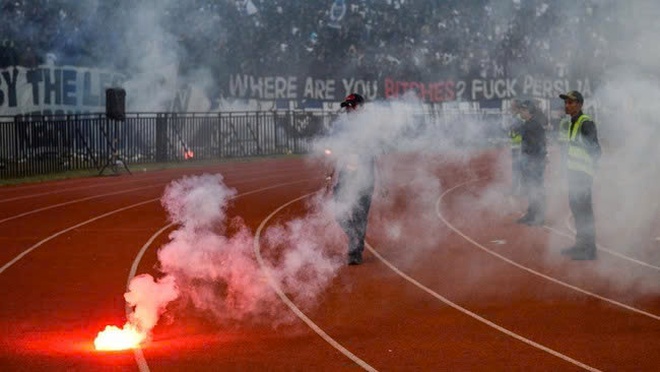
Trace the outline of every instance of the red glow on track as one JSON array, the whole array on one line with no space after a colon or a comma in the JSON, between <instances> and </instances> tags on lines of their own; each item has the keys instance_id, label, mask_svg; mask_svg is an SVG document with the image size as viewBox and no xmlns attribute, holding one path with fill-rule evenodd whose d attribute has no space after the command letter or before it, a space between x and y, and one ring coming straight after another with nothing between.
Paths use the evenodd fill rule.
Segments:
<instances>
[{"instance_id":1,"label":"red glow on track","mask_svg":"<svg viewBox=\"0 0 660 372\"><path fill-rule=\"evenodd\" d=\"M99 332L95 340L94 341L95 349L101 351L112 351L132 349L138 348L143 341L146 340L147 335L140 331L130 324L127 323L123 329L113 326L108 325L103 331Z\"/></svg>"},{"instance_id":2,"label":"red glow on track","mask_svg":"<svg viewBox=\"0 0 660 372\"><path fill-rule=\"evenodd\" d=\"M188 160L194 158L194 152L191 150L185 150L184 153L184 159Z\"/></svg>"}]
</instances>

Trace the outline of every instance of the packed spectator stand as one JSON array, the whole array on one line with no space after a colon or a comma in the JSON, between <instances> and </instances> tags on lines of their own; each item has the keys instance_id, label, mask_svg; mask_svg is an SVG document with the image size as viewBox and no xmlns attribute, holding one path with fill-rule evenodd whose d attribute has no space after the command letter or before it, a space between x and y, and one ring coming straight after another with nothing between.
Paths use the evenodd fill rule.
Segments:
<instances>
[{"instance_id":1,"label":"packed spectator stand","mask_svg":"<svg viewBox=\"0 0 660 372\"><path fill-rule=\"evenodd\" d=\"M563 67L566 60L582 61L585 68L596 71L603 68L608 41L601 30L617 28L616 19L606 15L612 1L518 0L496 2L481 0L324 0L196 0L157 2L159 26L176 41L182 70L206 67L218 72L229 70L253 73L265 70L283 74L303 70L319 75L347 70L369 77L385 74L421 78L438 70L465 74L473 72L486 74L495 64L509 70L527 64L550 71ZM65 65L126 68L130 62L122 51L132 39L138 38L130 24L135 3L130 0L107 0L96 2L74 2L59 0L1 0L2 21L0 25L0 68L14 65L31 66L46 63ZM555 27L560 19L572 27ZM571 48L570 42L585 46L581 48Z\"/></svg>"},{"instance_id":2,"label":"packed spectator stand","mask_svg":"<svg viewBox=\"0 0 660 372\"><path fill-rule=\"evenodd\" d=\"M173 58L179 76L189 76L200 70L208 70L214 83L204 87L209 98L225 97L229 74L289 76L349 76L383 83L385 77L410 81L431 81L450 76L491 78L498 74L505 77L527 72L554 77L598 75L607 65L619 63L609 44L625 38L619 19L610 15L617 1L519 0L303 0L154 0L137 2L130 0L79 1L51 0L0 0L0 70L19 65L26 69L42 66L71 66L110 70L126 76L156 69L163 58ZM138 137L142 142L135 144L118 141L128 159L173 160L195 149L195 159L305 151L310 130L331 119L332 112L316 113L245 113L241 128L248 128L254 119L270 125L267 135L246 134L231 127L238 119L215 106L200 119L192 111L165 109L151 115L146 125L143 113L129 117L131 130L149 134L141 137L122 132L123 138ZM26 111L20 106L11 108L20 115L5 112L3 131L9 145L3 145L0 160L17 166L9 175L32 173L19 162L49 154L55 154L52 169L85 167L116 152L106 118L80 110L76 105L42 109L37 99ZM480 105L481 111L468 113L487 123L498 122L508 111L500 98L493 106ZM434 112L434 121L455 122L453 112ZM97 92L87 92L83 83L74 97L103 97ZM546 105L545 109L554 122L562 110ZM157 83L148 92L178 88ZM35 116L56 114L47 121ZM48 95L54 92L56 84L49 84ZM55 126L64 120L70 129ZM500 130L500 125L488 125L489 130ZM76 162L83 150L85 161ZM157 130L164 121L168 130ZM180 123L199 122L199 127ZM88 133L78 127L92 128ZM188 112L192 117L177 115Z\"/></svg>"}]
</instances>

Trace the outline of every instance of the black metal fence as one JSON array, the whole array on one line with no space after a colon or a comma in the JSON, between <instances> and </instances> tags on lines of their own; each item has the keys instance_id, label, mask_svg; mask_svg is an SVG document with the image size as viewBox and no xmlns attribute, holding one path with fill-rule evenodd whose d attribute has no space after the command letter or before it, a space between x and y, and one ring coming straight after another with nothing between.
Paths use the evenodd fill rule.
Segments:
<instances>
[{"instance_id":1,"label":"black metal fence","mask_svg":"<svg viewBox=\"0 0 660 372\"><path fill-rule=\"evenodd\" d=\"M268 112L237 112L196 114L150 113L128 114L124 121L111 120L103 114L59 115L23 115L8 117L0 117L0 178L5 179L72 170L87 169L96 169L101 172L108 167L114 169L118 166L134 163L172 162L275 155L289 153L303 154L308 151L313 138L329 126L335 115L327 112L272 111Z\"/></svg>"},{"instance_id":2,"label":"black metal fence","mask_svg":"<svg viewBox=\"0 0 660 372\"><path fill-rule=\"evenodd\" d=\"M129 164L139 164L192 161L233 158L307 153L316 137L330 128L337 114L325 111L269 111L177 114L173 113L129 113L123 121L111 120L104 114L56 115L23 115L0 118L0 180L73 170L96 170L102 173L109 168L117 173L123 166L130 173ZM459 145L504 138L502 129L507 119L502 113L485 110L429 110L414 115L414 124L400 135L405 136L431 136L429 146L433 148L436 138L443 141L448 138Z\"/></svg>"}]
</instances>

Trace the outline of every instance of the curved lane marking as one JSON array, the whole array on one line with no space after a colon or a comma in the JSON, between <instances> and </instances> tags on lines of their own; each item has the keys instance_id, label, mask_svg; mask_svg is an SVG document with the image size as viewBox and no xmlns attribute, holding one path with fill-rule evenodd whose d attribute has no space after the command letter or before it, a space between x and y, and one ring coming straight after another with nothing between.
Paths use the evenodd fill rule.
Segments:
<instances>
[{"instance_id":1,"label":"curved lane marking","mask_svg":"<svg viewBox=\"0 0 660 372\"><path fill-rule=\"evenodd\" d=\"M393 271L404 279L430 295L458 311L475 319L501 332L527 344L589 371L599 371L599 370L526 338L496 324L462 307L451 301L404 273L378 253L369 243L365 243L367 249ZM254 244L258 262L266 274L268 281L281 299L293 312L320 336L334 347L345 355L353 360L365 369L372 370L373 368L364 362L345 348L326 333L300 310L285 294L271 275L264 262L260 253L259 238L261 231L266 223L276 214L286 207L307 197L314 193L310 193L295 199L281 206L265 219L259 227L255 236Z\"/></svg>"},{"instance_id":2,"label":"curved lane marking","mask_svg":"<svg viewBox=\"0 0 660 372\"><path fill-rule=\"evenodd\" d=\"M110 186L108 187L124 186L128 184L137 183L144 181L154 181L147 178L148 179L136 180L125 182L112 184L96 185L89 185L76 187L66 188L55 191L36 193L3 199L0 200L0 203L4 203L19 200L34 198L42 196L46 196L50 195L59 194L71 191L77 191L81 190L92 189L101 186Z\"/></svg>"},{"instance_id":3,"label":"curved lane marking","mask_svg":"<svg viewBox=\"0 0 660 372\"><path fill-rule=\"evenodd\" d=\"M156 198L129 205L92 218L55 233L43 239L22 252L13 259L1 267L0 268L0 274L13 265L28 254L47 242L68 232L98 220L120 212L159 200L161 198Z\"/></svg>"},{"instance_id":4,"label":"curved lane marking","mask_svg":"<svg viewBox=\"0 0 660 372\"><path fill-rule=\"evenodd\" d=\"M138 266L144 254L156 238L165 231L175 225L175 223L170 223L161 228L156 233L152 235L139 251L132 264L128 277L126 287L127 292L130 284L130 283L136 274ZM134 357L140 372L149 372L150 370L147 363L141 348L139 347L134 350ZM126 317L128 320L133 311L131 307L126 303L125 310Z\"/></svg>"},{"instance_id":5,"label":"curved lane marking","mask_svg":"<svg viewBox=\"0 0 660 372\"><path fill-rule=\"evenodd\" d=\"M160 197L158 197L126 206L95 217L69 227L47 237L22 252L13 259L0 268L0 274L19 261L24 257L39 247L48 242L68 232L103 218L140 206L160 200ZM127 288L130 281L135 274L138 264L147 248L160 233L161 233L173 224L168 224L156 233L142 248L132 266L127 283ZM243 196L258 192L264 191L270 189L298 183L310 181L310 178L298 181L278 184L264 188L240 194L234 197ZM149 370L143 355L141 349L135 349L136 360L141 371L145 372ZM145 361L143 366L140 361ZM241 183L250 182L246 181Z\"/></svg>"},{"instance_id":6,"label":"curved lane marking","mask_svg":"<svg viewBox=\"0 0 660 372\"><path fill-rule=\"evenodd\" d=\"M161 228L148 239L148 240L141 248L133 261L127 280L126 289L128 291L130 283L135 276L139 265L144 255L156 238L164 232L175 225L175 223L169 223ZM310 181L310 179L306 179L297 181L277 184L238 194L228 200L231 200L276 188ZM150 370L141 348L134 349L134 356L139 369L142 372L149 372ZM128 319L132 312L131 307L127 304L125 308L126 318ZM272 178L270 177L266 177L265 179Z\"/></svg>"},{"instance_id":7,"label":"curved lane marking","mask_svg":"<svg viewBox=\"0 0 660 372\"><path fill-rule=\"evenodd\" d=\"M159 174L153 174L152 177L147 177L139 179L125 180L116 182L99 184L93 184L82 186L61 189L54 191L42 192L12 197L4 199L0 199L0 204L13 201L63 193L71 191L76 191L96 188L100 186L105 187L114 187L123 186L135 183L146 182L164 182L166 183L188 174L175 175ZM218 170L209 172L221 172L222 176L232 175L236 173L243 175L250 175L263 173L262 171L248 172L243 172L239 169L229 169L225 171ZM17 186L15 190L21 189L20 192L30 188L40 187L45 188L44 184L34 184L36 185ZM207 171L202 170L198 170L203 173ZM291 167L295 170L300 169ZM283 168L279 168L280 172Z\"/></svg>"},{"instance_id":8,"label":"curved lane marking","mask_svg":"<svg viewBox=\"0 0 660 372\"><path fill-rule=\"evenodd\" d=\"M364 369L368 371L376 372L377 370L354 354L330 336L320 327L309 318L288 298L272 275L265 263L261 255L259 242L262 231L270 219L282 210L290 205L314 194L315 191L292 200L280 206L264 219L256 231L254 241L254 250L258 262L261 268L264 273L269 284L279 297L284 304L300 319L304 322L316 333L324 340L340 352Z\"/></svg>"},{"instance_id":9,"label":"curved lane marking","mask_svg":"<svg viewBox=\"0 0 660 372\"><path fill-rule=\"evenodd\" d=\"M40 208L35 209L5 218L0 220L0 224L16 219L40 212L68 205L75 204L81 202L109 196L117 195L150 188L158 187L162 187L162 185L150 185L131 189L114 192L77 199Z\"/></svg>"},{"instance_id":10,"label":"curved lane marking","mask_svg":"<svg viewBox=\"0 0 660 372\"><path fill-rule=\"evenodd\" d=\"M0 275L6 270L35 249L47 242L70 231L111 215L125 211L129 209L160 200L160 197L157 197L123 207L89 219L67 228L51 235L43 239L25 250L19 254L0 268ZM59 206L90 199L96 197L89 197L70 202L62 203L54 206L42 208L38 210L41 211ZM236 184L241 184L261 179L257 178L238 183ZM128 192L127 190L115 193L107 194L106 195L118 194ZM20 215L23 216L34 212L27 212ZM306 179L298 182L308 181L311 179ZM143 188L154 187L158 187L156 186L147 186ZM267 177L266 179L275 178L275 176L271 177ZM0 220L1 223L5 220Z\"/></svg>"},{"instance_id":11,"label":"curved lane marking","mask_svg":"<svg viewBox=\"0 0 660 372\"><path fill-rule=\"evenodd\" d=\"M441 194L436 203L436 213L439 219L449 228L464 239L476 247L487 253L500 259L522 270L539 277L586 295L639 314L656 320L660 320L660 316L645 311L603 296L597 294L560 280L529 268L514 261L485 247L468 236L445 219L440 210L440 205L443 198L449 193L468 184L483 180L483 178L468 181L455 186L447 190Z\"/></svg>"},{"instance_id":12,"label":"curved lane marking","mask_svg":"<svg viewBox=\"0 0 660 372\"><path fill-rule=\"evenodd\" d=\"M660 271L660 267L634 258L618 252L614 250L609 249L602 245L598 243L596 243L597 248L602 251L612 255L631 262L648 268L656 271ZM547 225L542 226L550 231L554 233L574 240L574 236L576 233L576 231L570 222L572 218L570 213L564 217L564 223L567 229L572 232L573 236Z\"/></svg>"},{"instance_id":13,"label":"curved lane marking","mask_svg":"<svg viewBox=\"0 0 660 372\"><path fill-rule=\"evenodd\" d=\"M589 371L599 371L599 370L543 345L529 339L497 324L459 305L434 291L403 272L378 253L370 244L366 244L367 249L393 271L397 274L423 291L447 305L460 312L490 327L526 344L543 351L579 367Z\"/></svg>"},{"instance_id":14,"label":"curved lane marking","mask_svg":"<svg viewBox=\"0 0 660 372\"><path fill-rule=\"evenodd\" d=\"M143 186L141 187L125 190L103 194L72 200L65 202L52 205L32 210L8 217L0 220L0 224L16 219L40 212L64 206L75 204L81 202L109 196L117 195L150 188L158 187L162 187L166 184L159 184L157 185ZM248 180L244 180L239 183L240 184L251 181L255 181L265 179L277 178L280 176L280 175L262 178L253 178Z\"/></svg>"}]
</instances>

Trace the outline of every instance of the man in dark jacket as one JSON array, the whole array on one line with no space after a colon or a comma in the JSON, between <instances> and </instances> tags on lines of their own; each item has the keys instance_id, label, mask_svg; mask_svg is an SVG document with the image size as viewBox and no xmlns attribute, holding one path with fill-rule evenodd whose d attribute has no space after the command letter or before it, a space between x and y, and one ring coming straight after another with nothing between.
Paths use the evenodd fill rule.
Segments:
<instances>
[{"instance_id":1,"label":"man in dark jacket","mask_svg":"<svg viewBox=\"0 0 660 372\"><path fill-rule=\"evenodd\" d=\"M601 150L597 134L597 129L595 123L590 116L583 114L582 109L584 99L581 93L576 91L571 91L565 94L561 94L560 98L564 100L565 112L572 118L567 135L567 147L566 162L569 191L569 205L575 221L576 237L576 244L572 247L562 250L562 254L567 255L574 260L596 260L596 251L594 217L592 202L592 186L597 164L601 154Z\"/></svg>"},{"instance_id":2,"label":"man in dark jacket","mask_svg":"<svg viewBox=\"0 0 660 372\"><path fill-rule=\"evenodd\" d=\"M365 238L370 207L375 186L375 159L372 154L364 153L364 149L355 148L353 153L343 155L336 167L329 181L330 183L334 182L333 193L335 200L341 208L336 217L337 221L348 237L348 257L347 264L352 265L360 265L363 261L363 253L365 246ZM347 120L349 125L357 125L360 123L354 123L354 114L361 109L364 103L364 98L356 92L347 96L341 105L349 116Z\"/></svg>"},{"instance_id":3,"label":"man in dark jacket","mask_svg":"<svg viewBox=\"0 0 660 372\"><path fill-rule=\"evenodd\" d=\"M543 225L545 218L545 199L544 176L547 152L546 147L546 136L545 127L547 124L547 118L541 110L531 101L527 100L520 103L520 116L523 121L519 128L517 129L521 136L521 164L522 170L523 192L527 198L528 206L526 214L516 222L521 223L531 225Z\"/></svg>"}]
</instances>

